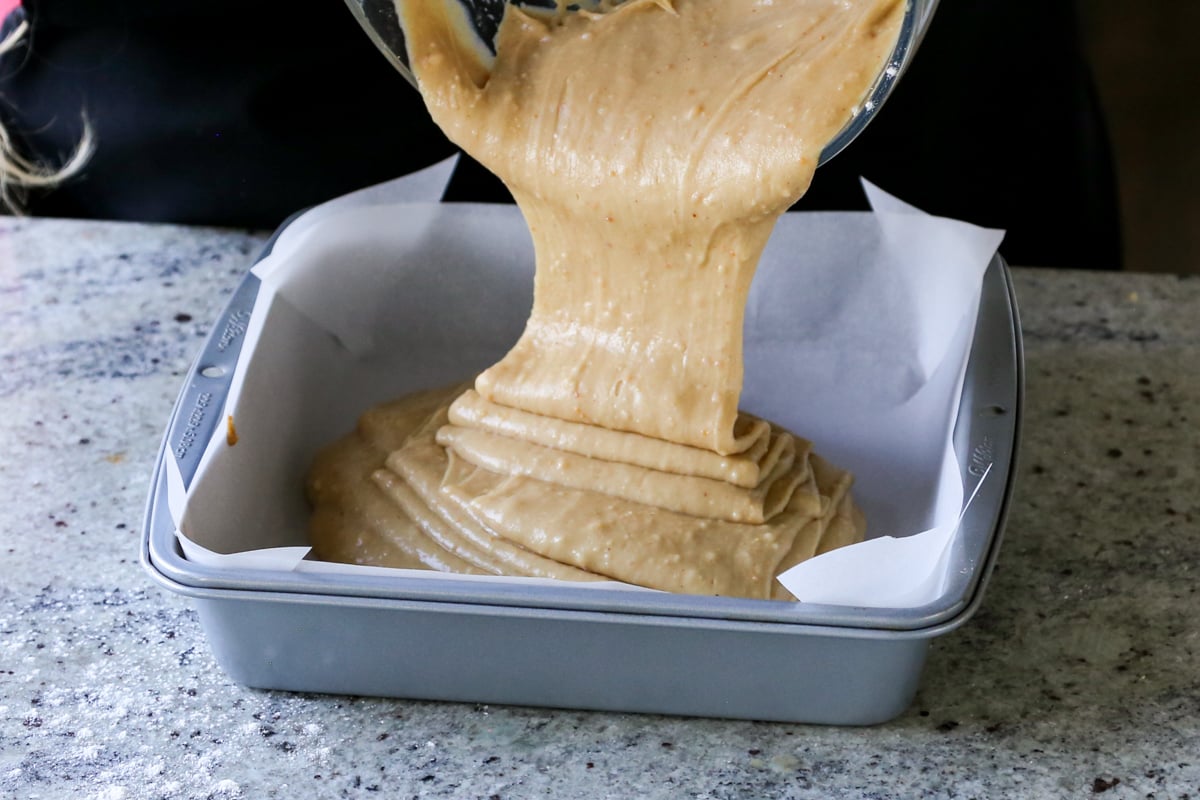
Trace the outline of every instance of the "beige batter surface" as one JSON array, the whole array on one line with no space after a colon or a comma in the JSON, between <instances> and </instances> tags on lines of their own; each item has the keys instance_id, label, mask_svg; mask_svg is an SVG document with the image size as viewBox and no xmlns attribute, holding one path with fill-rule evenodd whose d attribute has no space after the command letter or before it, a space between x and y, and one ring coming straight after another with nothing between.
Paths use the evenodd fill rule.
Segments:
<instances>
[{"instance_id":1,"label":"beige batter surface","mask_svg":"<svg viewBox=\"0 0 1200 800\"><path fill-rule=\"evenodd\" d=\"M536 252L535 301L523 335L505 358L475 378L473 387L423 395L367 412L354 435L322 452L310 473L314 546L320 558L460 571L580 579L611 578L669 591L787 599L774 576L800 560L862 538L864 523L849 495L850 476L813 455L809 442L737 410L742 384L742 323L751 277L775 221L807 188L823 146L844 126L894 47L905 5L900 0L636 0L598 10L535 16L510 5L500 28L494 65L464 41L462 10L454 0L400 0L410 59L430 112L450 137L508 184L529 225Z\"/></svg>"}]
</instances>

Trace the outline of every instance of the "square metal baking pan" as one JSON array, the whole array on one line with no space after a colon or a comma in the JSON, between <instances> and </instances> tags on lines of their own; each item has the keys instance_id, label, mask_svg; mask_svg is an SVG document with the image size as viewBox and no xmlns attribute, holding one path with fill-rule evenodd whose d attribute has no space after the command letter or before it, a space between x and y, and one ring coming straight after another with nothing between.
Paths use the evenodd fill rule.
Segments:
<instances>
[{"instance_id":1,"label":"square metal baking pan","mask_svg":"<svg viewBox=\"0 0 1200 800\"><path fill-rule=\"evenodd\" d=\"M990 465L991 473L966 511L950 550L949 580L938 600L920 608L896 609L789 603L575 587L472 582L447 575L437 580L204 567L183 557L168 505L166 458L175 457L186 483L195 472L202 447L220 420L225 391L240 355L242 334L259 293L259 279L249 273L217 321L191 370L169 422L151 484L141 542L141 563L162 587L192 599L217 660L232 679L251 687L314 692L851 725L876 724L902 713L915 695L930 641L964 623L978 606L999 547L1012 486L1023 394L1023 356L1015 298L1007 265L997 255L987 269L954 434L954 447L968 486ZM244 531L249 548L258 533L251 522Z\"/></svg>"}]
</instances>

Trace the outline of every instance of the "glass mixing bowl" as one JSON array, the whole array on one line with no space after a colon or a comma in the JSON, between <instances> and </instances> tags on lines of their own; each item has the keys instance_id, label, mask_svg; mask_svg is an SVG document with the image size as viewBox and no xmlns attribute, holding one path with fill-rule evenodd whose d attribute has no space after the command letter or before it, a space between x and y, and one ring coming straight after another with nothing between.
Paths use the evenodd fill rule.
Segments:
<instances>
[{"instance_id":1,"label":"glass mixing bowl","mask_svg":"<svg viewBox=\"0 0 1200 800\"><path fill-rule=\"evenodd\" d=\"M839 133L822 151L820 163L824 164L835 156L857 137L880 109L907 68L921 41L937 6L938 0L906 0L905 14L897 44L889 60L867 93L860 107ZM404 35L396 10L396 0L346 0L348 6L374 43L409 82L416 86L416 80L408 64ZM508 0L456 0L464 6L480 40L491 45ZM554 8L553 0L535 0L524 5L539 5Z\"/></svg>"}]
</instances>

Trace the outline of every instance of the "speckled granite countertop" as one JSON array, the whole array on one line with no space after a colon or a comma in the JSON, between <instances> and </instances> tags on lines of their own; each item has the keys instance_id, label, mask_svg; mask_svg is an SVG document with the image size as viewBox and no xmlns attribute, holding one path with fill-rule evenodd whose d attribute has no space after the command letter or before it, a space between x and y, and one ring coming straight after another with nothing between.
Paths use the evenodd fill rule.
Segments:
<instances>
[{"instance_id":1,"label":"speckled granite countertop","mask_svg":"<svg viewBox=\"0 0 1200 800\"><path fill-rule=\"evenodd\" d=\"M999 564L979 613L960 630L934 642L915 705L881 728L852 729L287 694L246 689L230 682L214 663L189 602L155 586L137 563L139 525L160 436L190 360L265 236L181 227L0 218L0 777L0 798L531 797L1047 797L1178 798L1200 796L1200 483L1200 279L1016 270L1027 348L1027 418L1017 492Z\"/></svg>"}]
</instances>

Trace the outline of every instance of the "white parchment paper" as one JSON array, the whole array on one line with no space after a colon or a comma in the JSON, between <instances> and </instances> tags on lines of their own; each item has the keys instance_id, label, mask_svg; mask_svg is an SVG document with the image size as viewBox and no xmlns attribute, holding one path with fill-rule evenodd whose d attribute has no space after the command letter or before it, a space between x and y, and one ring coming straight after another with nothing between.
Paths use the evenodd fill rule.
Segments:
<instances>
[{"instance_id":1,"label":"white parchment paper","mask_svg":"<svg viewBox=\"0 0 1200 800\"><path fill-rule=\"evenodd\" d=\"M532 247L523 220L515 207L438 203L454 164L446 162L422 172L330 202L295 219L253 271L263 281L224 409L236 422L239 442L231 447L220 429L209 443L194 479L186 488L175 469L168 500L187 559L214 566L340 573L371 572L440 580L439 574L305 561L307 512L302 493L304 474L317 449L347 433L362 410L406 392L467 379L502 356L520 334L532 300ZM890 608L916 607L936 600L946 577L944 556L975 486L964 487L951 438L978 309L982 276L1004 233L926 214L866 183L873 213L788 213L779 222L756 274L746 313L744 409L781 423L814 442L819 453L856 473L855 496L869 518L868 541L804 562L780 578L801 601ZM528 579L481 577L475 580L533 582Z\"/></svg>"}]
</instances>

